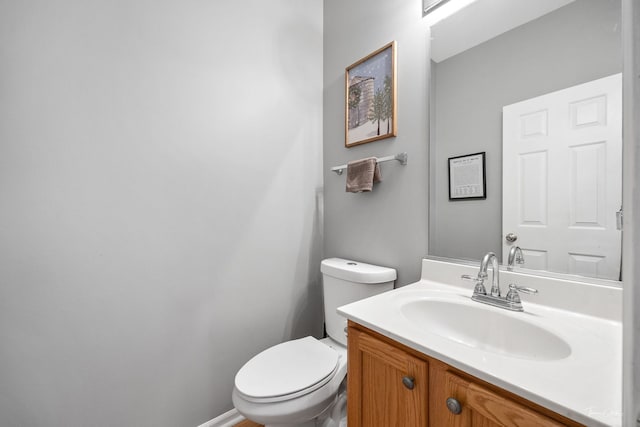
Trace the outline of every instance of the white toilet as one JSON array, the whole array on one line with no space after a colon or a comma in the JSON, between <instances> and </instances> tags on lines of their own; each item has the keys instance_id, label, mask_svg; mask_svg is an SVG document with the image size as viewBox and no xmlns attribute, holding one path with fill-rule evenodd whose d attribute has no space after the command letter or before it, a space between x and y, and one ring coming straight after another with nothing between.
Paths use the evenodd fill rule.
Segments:
<instances>
[{"instance_id":1,"label":"white toilet","mask_svg":"<svg viewBox=\"0 0 640 427\"><path fill-rule=\"evenodd\" d=\"M325 322L328 337L320 340L308 337L279 344L260 353L247 362L236 375L232 399L236 409L247 418L268 427L285 426L294 427L337 427L346 425L346 386L347 356L346 319L336 313L337 307L393 289L397 270L338 258L322 260Z\"/></svg>"}]
</instances>

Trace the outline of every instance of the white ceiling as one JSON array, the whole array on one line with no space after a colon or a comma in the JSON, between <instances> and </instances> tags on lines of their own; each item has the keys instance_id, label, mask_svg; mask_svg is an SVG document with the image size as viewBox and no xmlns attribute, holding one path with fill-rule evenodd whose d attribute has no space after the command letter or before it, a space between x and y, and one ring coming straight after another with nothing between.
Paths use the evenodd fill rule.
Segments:
<instances>
[{"instance_id":1,"label":"white ceiling","mask_svg":"<svg viewBox=\"0 0 640 427\"><path fill-rule=\"evenodd\" d=\"M431 27L432 46L431 51L431 58L436 62L440 62L450 57L482 43L510 30L568 4L575 0L477 0L454 14L438 22Z\"/></svg>"}]
</instances>

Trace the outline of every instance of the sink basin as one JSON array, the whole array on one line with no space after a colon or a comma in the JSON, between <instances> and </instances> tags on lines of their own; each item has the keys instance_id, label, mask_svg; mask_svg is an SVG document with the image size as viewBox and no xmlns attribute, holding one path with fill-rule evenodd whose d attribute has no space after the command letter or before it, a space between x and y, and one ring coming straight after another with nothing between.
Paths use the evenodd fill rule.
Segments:
<instances>
[{"instance_id":1,"label":"sink basin","mask_svg":"<svg viewBox=\"0 0 640 427\"><path fill-rule=\"evenodd\" d=\"M462 302L424 298L403 303L400 309L405 318L420 329L467 346L512 357L544 361L564 359L571 354L571 348L565 340L540 326L519 318L524 313L501 312L474 302Z\"/></svg>"}]
</instances>

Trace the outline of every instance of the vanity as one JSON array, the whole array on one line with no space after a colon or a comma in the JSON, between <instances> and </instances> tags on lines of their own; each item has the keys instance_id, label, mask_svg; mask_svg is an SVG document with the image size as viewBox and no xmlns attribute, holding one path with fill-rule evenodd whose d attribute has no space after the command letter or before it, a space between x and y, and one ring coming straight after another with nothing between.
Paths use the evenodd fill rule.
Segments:
<instances>
[{"instance_id":1,"label":"vanity","mask_svg":"<svg viewBox=\"0 0 640 427\"><path fill-rule=\"evenodd\" d=\"M500 280L502 288L511 283L538 289L538 295L522 295L523 312L510 311L471 300L474 288L459 277L478 274L478 265L466 265L443 260L425 259L422 263L422 276L420 281L380 295L341 307L337 311L348 319L348 421L350 426L434 426L621 426L622 335L620 313L623 292L619 287L509 271L500 271Z\"/></svg>"}]
</instances>

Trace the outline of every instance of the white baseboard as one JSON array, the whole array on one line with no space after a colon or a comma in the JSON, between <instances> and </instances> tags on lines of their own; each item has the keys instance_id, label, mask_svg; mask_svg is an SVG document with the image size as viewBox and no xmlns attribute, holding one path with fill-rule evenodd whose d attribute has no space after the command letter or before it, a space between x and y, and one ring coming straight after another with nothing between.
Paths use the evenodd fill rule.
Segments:
<instances>
[{"instance_id":1,"label":"white baseboard","mask_svg":"<svg viewBox=\"0 0 640 427\"><path fill-rule=\"evenodd\" d=\"M232 427L246 419L234 408L227 412L220 415L213 419L202 424L197 427Z\"/></svg>"}]
</instances>

